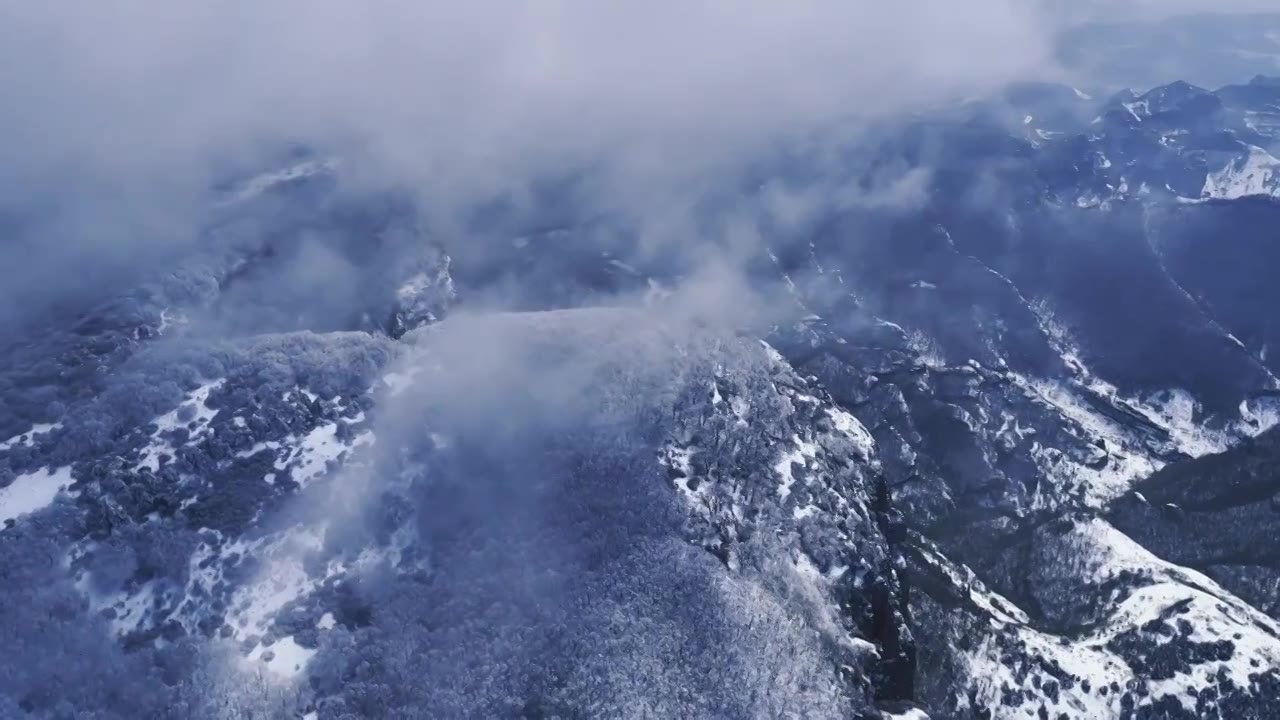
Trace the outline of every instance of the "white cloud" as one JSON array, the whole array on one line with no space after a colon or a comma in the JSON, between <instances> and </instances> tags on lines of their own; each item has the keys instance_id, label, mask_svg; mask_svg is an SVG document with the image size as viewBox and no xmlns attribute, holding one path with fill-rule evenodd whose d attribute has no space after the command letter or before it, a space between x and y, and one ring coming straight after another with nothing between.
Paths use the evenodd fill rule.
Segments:
<instances>
[{"instance_id":1,"label":"white cloud","mask_svg":"<svg viewBox=\"0 0 1280 720\"><path fill-rule=\"evenodd\" d=\"M0 222L15 212L28 232L0 243L0 265L23 265L21 277L5 278L6 291L28 299L58 286L67 263L128 266L147 242L172 243L191 232L193 213L214 176L280 141L299 141L368 161L344 166L377 182L405 184L440 211L521 186L532 178L586 167L594 171L591 190L672 236L683 232L688 202L718 182L719 175L779 138L976 94L993 85L1048 72L1053 30L1064 20L1045 0L626 0L456 1L434 0L278 0L43 2L0 0Z\"/></svg>"},{"instance_id":2,"label":"white cloud","mask_svg":"<svg viewBox=\"0 0 1280 720\"><path fill-rule=\"evenodd\" d=\"M804 130L851 115L881 114L1025 74L1044 62L1045 29L1023 1L910 0L899 2L673 0L597 2L566 0L539 2L374 0L364 3L292 0L185 3L139 0L93 3L35 3L0 0L0 91L6 99L0 142L9 172L31 179L74 171L132 178L165 177L167 183L253 141L272 138L355 143L373 152L398 174L441 189L469 191L549 167L606 160L638 176L716 164L782 132Z\"/></svg>"}]
</instances>

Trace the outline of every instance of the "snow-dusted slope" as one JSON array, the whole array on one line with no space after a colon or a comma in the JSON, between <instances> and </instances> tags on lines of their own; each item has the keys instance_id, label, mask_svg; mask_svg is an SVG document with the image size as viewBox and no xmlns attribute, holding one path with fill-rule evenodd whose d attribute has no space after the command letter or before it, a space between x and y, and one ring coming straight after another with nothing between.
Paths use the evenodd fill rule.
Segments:
<instances>
[{"instance_id":1,"label":"snow-dusted slope","mask_svg":"<svg viewBox=\"0 0 1280 720\"><path fill-rule=\"evenodd\" d=\"M1280 161L1262 148L1255 146L1248 146L1246 156L1234 160L1220 170L1209 174L1200 196L1207 199L1234 199L1253 196L1280 196Z\"/></svg>"},{"instance_id":2,"label":"snow-dusted slope","mask_svg":"<svg viewBox=\"0 0 1280 720\"><path fill-rule=\"evenodd\" d=\"M1235 717L1266 716L1280 675L1280 630L1275 622L1201 574L1163 562L1100 519L1079 518L1042 529L1030 545L1031 559L1010 570L1026 574L1032 596L1048 617L1033 621L1008 601L938 554L928 543L915 559L919 571L967 593L965 607L951 617L931 599L922 602L920 613L946 626L946 642L958 642L960 648L948 661L961 683L938 701L947 714L974 714L997 718L1017 718L1046 709L1051 717L1086 718L1137 716Z\"/></svg>"},{"instance_id":3,"label":"snow-dusted slope","mask_svg":"<svg viewBox=\"0 0 1280 720\"><path fill-rule=\"evenodd\" d=\"M909 204L846 202L797 224L758 209L767 244L743 248L746 320L699 315L724 299L685 291L695 265L679 254L657 259L617 220L482 218L451 260L406 199L342 195L340 165L307 162L239 184L194 258L6 354L0 408L0 560L20 599L1 598L0 628L22 663L0 673L2 697L48 713L120 704L109 669L126 668L146 686L122 717L195 717L261 710L288 717L520 715L652 715L656 717L1274 717L1276 709L1280 564L1268 543L1280 483L1272 479L1280 326L1270 318L1277 170L1265 83L1211 92L1183 84L1096 101L1075 89L1037 85L895 133L871 154L851 149L840 188L878 187L866 169L904 166L924 191ZM779 169L760 186L808 197L807 174ZM736 211L762 200L746 189Z\"/></svg>"}]
</instances>

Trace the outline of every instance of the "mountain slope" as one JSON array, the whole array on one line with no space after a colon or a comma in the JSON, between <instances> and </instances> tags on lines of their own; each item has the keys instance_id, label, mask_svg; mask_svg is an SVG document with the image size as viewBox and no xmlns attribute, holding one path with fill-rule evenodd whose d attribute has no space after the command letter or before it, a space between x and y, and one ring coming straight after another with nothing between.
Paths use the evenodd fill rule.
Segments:
<instances>
[{"instance_id":1,"label":"mountain slope","mask_svg":"<svg viewBox=\"0 0 1280 720\"><path fill-rule=\"evenodd\" d=\"M1261 78L1212 92L1183 83L1105 98L1054 85L1017 85L999 97L869 132L831 169L785 153L758 166L730 203L707 202L707 228L749 220L766 240L725 250L716 237L665 253L622 219L583 208L554 214L480 213L466 240L451 240L423 220L410 197L345 186L341 162L314 159L247 181L210 210L198 249L110 296L47 318L47 328L13 332L0 358L0 565L9 597L0 602L0 630L15 653L0 668L4 712L56 717L92 708L102 717L569 715L896 717L1272 717L1276 712L1280 634L1271 459L1280 413L1271 263L1279 210L1267 158L1276 151L1275 82ZM738 289L693 259L732 256ZM907 200L884 201L886 177L914 188Z\"/></svg>"}]
</instances>

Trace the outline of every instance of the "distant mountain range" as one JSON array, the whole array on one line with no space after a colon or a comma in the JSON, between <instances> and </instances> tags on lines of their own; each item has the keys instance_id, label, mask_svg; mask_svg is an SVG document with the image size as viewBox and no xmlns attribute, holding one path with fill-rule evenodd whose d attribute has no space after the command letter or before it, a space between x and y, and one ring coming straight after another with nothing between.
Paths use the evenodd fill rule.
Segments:
<instances>
[{"instance_id":1,"label":"distant mountain range","mask_svg":"<svg viewBox=\"0 0 1280 720\"><path fill-rule=\"evenodd\" d=\"M710 238L658 253L624 219L573 206L570 192L530 216L487 207L459 237L431 228L409 196L347 185L342 162L317 155L235 184L210 212L198 246L104 301L62 312L5 341L0 373L0 611L0 717L431 717L1274 718L1280 713L1280 474L1273 461L1280 436L1280 230L1280 79L1263 76L1211 90L1181 81L1138 92L1028 83L938 114L883 123L820 170L800 151L771 158L705 211L708 227L743 208L763 239L739 252L741 323L707 317L695 259L726 250ZM777 198L817 198L806 212L780 218ZM1081 28L1070 53L1104 42L1107 28Z\"/></svg>"},{"instance_id":2,"label":"distant mountain range","mask_svg":"<svg viewBox=\"0 0 1280 720\"><path fill-rule=\"evenodd\" d=\"M1280 12L1241 14L1201 14L1181 15L1154 22L1140 18L1108 22L1091 22L1073 27L1060 36L1056 54L1066 67L1080 78L1077 82L1095 84L1101 89L1113 91L1123 88L1149 88L1181 80L1208 87L1219 87L1258 73L1280 75ZM1100 7L1091 17L1108 17L1108 7Z\"/></svg>"}]
</instances>

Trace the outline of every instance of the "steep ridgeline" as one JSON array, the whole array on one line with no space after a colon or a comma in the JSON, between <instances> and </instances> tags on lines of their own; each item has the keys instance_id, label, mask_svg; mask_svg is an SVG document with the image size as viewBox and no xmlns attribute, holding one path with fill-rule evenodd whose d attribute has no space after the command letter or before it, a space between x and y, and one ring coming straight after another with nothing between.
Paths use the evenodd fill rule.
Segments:
<instances>
[{"instance_id":1,"label":"steep ridgeline","mask_svg":"<svg viewBox=\"0 0 1280 720\"><path fill-rule=\"evenodd\" d=\"M866 430L762 341L691 324L663 308L483 314L442 322L456 296L448 257L421 236L394 202L332 201L317 170L277 173L220 207L206 247L181 267L165 269L156 282L90 309L79 323L17 344L6 366L5 424L17 430L0 445L4 599L0 627L13 654L0 675L4 713L52 716L89 711L104 717L334 717L615 714L643 708L658 716L872 716L913 696L915 653L898 544L904 536ZM312 283L317 267L343 284Z\"/></svg>"},{"instance_id":2,"label":"steep ridgeline","mask_svg":"<svg viewBox=\"0 0 1280 720\"><path fill-rule=\"evenodd\" d=\"M407 198L342 189L340 163L310 161L249 181L210 211L201 247L144 283L5 341L0 381L0 621L9 660L0 664L0 716L181 717L566 717L570 716L920 718L1268 718L1280 715L1280 576L1274 546L1279 354L1275 173L1280 85L1265 78L1212 92L1181 84L1099 100L1073 89L1039 84L871 135L835 174L785 162L761 167L731 207L757 207L766 240L746 269L777 323L754 332L696 320L679 288L703 246L659 257L623 221L582 210L518 218L487 208L464 243L433 235ZM804 197L858 197L783 223L769 213L780 190ZM895 175L915 178L910 200L888 202L878 189Z\"/></svg>"},{"instance_id":3,"label":"steep ridgeline","mask_svg":"<svg viewBox=\"0 0 1280 720\"><path fill-rule=\"evenodd\" d=\"M907 546L913 620L920 641L916 700L936 717L1270 717L1279 712L1280 627L1272 616L1278 597L1267 549L1274 531L1264 464L1271 433L1249 441L1277 423L1274 268L1280 209L1264 171L1250 167L1273 142L1280 87L1260 79L1213 94L1181 84L1104 102L1091 122L1091 101L1068 88L1023 87L999 104L966 111L961 118L893 137L886 147L932 171L922 207L906 210L855 206L827 216L774 248L758 273L775 277L793 297L800 322L778 330L773 342L801 373L812 377L872 432L894 497L912 530ZM1010 107L1025 116L1020 130L1003 131Z\"/></svg>"},{"instance_id":4,"label":"steep ridgeline","mask_svg":"<svg viewBox=\"0 0 1280 720\"><path fill-rule=\"evenodd\" d=\"M103 396L68 410L56 427L18 436L3 447L12 478L1 497L9 525L0 538L9 591L2 629L12 646L31 648L31 658L3 674L4 689L19 708L42 715L57 706L106 708L109 715L221 716L254 710L321 717L614 714L644 709L662 715L854 717L913 695L914 647L898 545L903 536L865 429L759 340L707 331L640 311L580 310L490 316L447 322L408 334L401 344L363 333L265 335L213 345L159 343L122 363ZM68 615L55 642L31 628L49 627L51 606Z\"/></svg>"}]
</instances>

